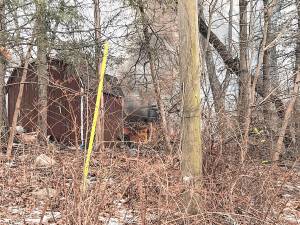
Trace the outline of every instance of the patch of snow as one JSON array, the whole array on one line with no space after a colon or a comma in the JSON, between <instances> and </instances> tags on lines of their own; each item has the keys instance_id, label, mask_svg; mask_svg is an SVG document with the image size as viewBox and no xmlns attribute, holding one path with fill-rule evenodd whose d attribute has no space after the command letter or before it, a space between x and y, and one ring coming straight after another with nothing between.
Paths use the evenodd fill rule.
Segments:
<instances>
[{"instance_id":1,"label":"patch of snow","mask_svg":"<svg viewBox=\"0 0 300 225\"><path fill-rule=\"evenodd\" d=\"M54 165L55 165L56 161L53 159L44 154L39 155L35 160L35 163L34 163L36 167L48 168Z\"/></svg>"},{"instance_id":2,"label":"patch of snow","mask_svg":"<svg viewBox=\"0 0 300 225\"><path fill-rule=\"evenodd\" d=\"M100 217L99 220L107 225L119 225L123 224L118 220L120 219L114 218L107 218L109 219L102 217Z\"/></svg>"},{"instance_id":3,"label":"patch of snow","mask_svg":"<svg viewBox=\"0 0 300 225\"><path fill-rule=\"evenodd\" d=\"M289 194L283 194L282 197L288 199L289 198L293 198L293 196Z\"/></svg>"},{"instance_id":4,"label":"patch of snow","mask_svg":"<svg viewBox=\"0 0 300 225\"><path fill-rule=\"evenodd\" d=\"M24 214L24 209L20 207L16 206L10 206L12 207L8 207L8 211L12 214Z\"/></svg>"},{"instance_id":5,"label":"patch of snow","mask_svg":"<svg viewBox=\"0 0 300 225\"><path fill-rule=\"evenodd\" d=\"M25 131L24 127L20 126L16 126L16 133L19 134L25 133Z\"/></svg>"},{"instance_id":6,"label":"patch of snow","mask_svg":"<svg viewBox=\"0 0 300 225\"><path fill-rule=\"evenodd\" d=\"M17 166L16 162L12 161L5 163L6 166L10 168L16 168Z\"/></svg>"},{"instance_id":7,"label":"patch of snow","mask_svg":"<svg viewBox=\"0 0 300 225\"><path fill-rule=\"evenodd\" d=\"M294 215L284 215L282 218L284 221L292 224L300 224L300 218L298 218Z\"/></svg>"},{"instance_id":8,"label":"patch of snow","mask_svg":"<svg viewBox=\"0 0 300 225\"><path fill-rule=\"evenodd\" d=\"M190 184L192 182L193 178L192 176L184 176L183 178L183 182L186 184Z\"/></svg>"},{"instance_id":9,"label":"patch of snow","mask_svg":"<svg viewBox=\"0 0 300 225\"><path fill-rule=\"evenodd\" d=\"M31 217L26 218L25 221L26 222L30 224L39 224L41 219L41 211L37 209L29 216ZM48 223L54 219L55 220L57 220L61 218L61 213L59 212L46 212L44 215L42 222L43 223Z\"/></svg>"},{"instance_id":10,"label":"patch of snow","mask_svg":"<svg viewBox=\"0 0 300 225\"><path fill-rule=\"evenodd\" d=\"M26 212L25 208L20 207L16 206L8 207L8 211L12 214L17 215L17 214L21 216L21 218L17 219L1 218L0 220L0 224L2 224L23 225L24 223L33 225L34 224L39 224L41 219L42 213L43 210L39 208L34 208L30 213L26 213ZM43 218L42 223L45 224L57 224L53 222L61 218L61 212L54 212L46 211Z\"/></svg>"},{"instance_id":11,"label":"patch of snow","mask_svg":"<svg viewBox=\"0 0 300 225\"><path fill-rule=\"evenodd\" d=\"M132 211L125 208L124 203L127 201L123 199L120 200L118 200L114 201L114 205L116 206L117 210L117 211L114 217L105 217L103 216L99 217L99 220L107 225L112 225L131 224L136 224L138 220L138 217L134 215Z\"/></svg>"},{"instance_id":12,"label":"patch of snow","mask_svg":"<svg viewBox=\"0 0 300 225\"><path fill-rule=\"evenodd\" d=\"M10 219L0 219L0 224L13 225L24 225L24 223L22 222L14 222Z\"/></svg>"}]
</instances>

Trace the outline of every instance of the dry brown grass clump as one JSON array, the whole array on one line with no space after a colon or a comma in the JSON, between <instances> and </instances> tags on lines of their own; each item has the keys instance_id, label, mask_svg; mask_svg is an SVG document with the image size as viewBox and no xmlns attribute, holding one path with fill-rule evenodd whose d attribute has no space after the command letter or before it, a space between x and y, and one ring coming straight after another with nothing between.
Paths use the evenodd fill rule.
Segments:
<instances>
[{"instance_id":1,"label":"dry brown grass clump","mask_svg":"<svg viewBox=\"0 0 300 225\"><path fill-rule=\"evenodd\" d=\"M192 216L186 214L184 208L184 193L187 188L181 180L180 167L178 155L168 156L158 152L141 150L132 156L127 150L111 149L94 152L91 166L90 183L88 191L83 194L81 190L83 159L83 153L77 154L73 151L52 151L29 148L16 156L15 165L9 165L3 161L0 170L1 190L1 217L14 221L26 221L36 211L37 218L46 217L55 224L288 224L285 215L293 215L299 213L300 186L300 176L293 170L273 165L264 165L259 162L250 163L242 167L223 161L214 164L215 160L206 158L205 174L202 188L192 191L199 193L202 200L199 204L200 214ZM34 167L34 160L41 153L48 154L56 160L56 164L52 168L41 169ZM37 198L33 193L44 188L51 188L56 190L57 195L44 199ZM50 216L59 213L59 216Z\"/></svg>"}]
</instances>

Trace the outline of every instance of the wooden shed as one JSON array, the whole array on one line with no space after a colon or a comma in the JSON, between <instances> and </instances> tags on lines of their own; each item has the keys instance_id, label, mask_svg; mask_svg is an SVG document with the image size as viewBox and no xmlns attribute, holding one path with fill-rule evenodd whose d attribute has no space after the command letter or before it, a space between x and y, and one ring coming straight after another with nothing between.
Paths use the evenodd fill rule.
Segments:
<instances>
[{"instance_id":1,"label":"wooden shed","mask_svg":"<svg viewBox=\"0 0 300 225\"><path fill-rule=\"evenodd\" d=\"M82 143L86 139L88 131L90 127L90 123L95 103L95 93L91 92L85 87L85 83L81 77L83 73L78 70L85 67L76 67L65 63L61 60L52 58L48 60L48 77L49 81L48 92L48 119L48 134L52 139L61 143L68 144ZM123 132L123 99L122 92L119 87L114 87L116 84L111 84L112 77L106 75L103 99L104 125L104 140L107 142L116 142ZM38 113L38 88L36 70L36 63L32 61L29 65L19 117L19 125L23 126L27 132L37 131ZM23 68L14 69L7 83L6 88L8 96L8 120L11 125L20 83L21 76Z\"/></svg>"}]
</instances>

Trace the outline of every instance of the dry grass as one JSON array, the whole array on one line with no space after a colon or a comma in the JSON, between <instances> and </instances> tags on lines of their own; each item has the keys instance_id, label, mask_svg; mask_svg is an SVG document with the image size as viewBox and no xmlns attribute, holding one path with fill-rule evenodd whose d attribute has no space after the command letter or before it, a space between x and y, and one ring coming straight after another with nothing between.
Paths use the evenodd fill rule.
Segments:
<instances>
[{"instance_id":1,"label":"dry grass","mask_svg":"<svg viewBox=\"0 0 300 225\"><path fill-rule=\"evenodd\" d=\"M115 148L102 151L94 152L91 168L90 187L84 195L81 190L83 159L83 153L76 154L73 150L54 151L50 152L46 149L31 147L17 153L14 167L9 165L3 160L0 170L1 187L0 212L1 218L6 218L12 221L21 221L23 225L35 209L40 212L36 214L39 219L47 214L60 212L61 216L57 220L52 218L53 224L117 224L117 220L121 224L288 224L282 217L289 207L295 213L299 212L300 186L300 174L293 170L272 165L263 165L259 162L251 162L243 167L219 159L219 157L206 156L205 175L202 188L193 191L200 194L201 198L199 205L201 214L191 216L186 214L184 208L184 194L187 188L181 180L179 158L175 156L167 156L158 152L140 149L139 153L133 156L126 151ZM41 152L51 156L58 162L52 169L38 169L34 167L34 160ZM32 195L33 191L47 187L57 190L58 194L55 198L41 201ZM17 205L24 212L13 212ZM291 190L298 185L299 189Z\"/></svg>"}]
</instances>

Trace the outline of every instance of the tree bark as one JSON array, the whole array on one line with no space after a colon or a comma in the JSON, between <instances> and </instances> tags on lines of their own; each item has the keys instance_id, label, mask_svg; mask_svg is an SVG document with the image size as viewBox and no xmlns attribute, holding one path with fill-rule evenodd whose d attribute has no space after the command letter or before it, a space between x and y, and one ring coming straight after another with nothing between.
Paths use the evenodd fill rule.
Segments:
<instances>
[{"instance_id":1,"label":"tree bark","mask_svg":"<svg viewBox=\"0 0 300 225\"><path fill-rule=\"evenodd\" d=\"M155 68L155 60L153 54L153 50L150 43L151 39L151 35L148 29L149 27L148 19L144 10L144 4L142 0L140 0L139 3L139 8L141 15L143 26L143 32L145 41L145 45L150 66L150 72L154 88L155 95L157 104L158 105L161 118L161 124L160 124L163 130L163 133L165 141L165 145L168 153L172 153L172 147L170 139L168 127L167 122L167 118L165 107L161 98L161 89L159 79L157 76L157 72Z\"/></svg>"},{"instance_id":2,"label":"tree bark","mask_svg":"<svg viewBox=\"0 0 300 225\"><path fill-rule=\"evenodd\" d=\"M96 68L96 73L98 79L99 77L101 65L101 29L100 0L94 0L94 18L95 38L95 48ZM100 111L97 123L96 133L95 140L95 145L100 147L102 150L104 147L104 111L103 107L104 105L102 100L101 103Z\"/></svg>"},{"instance_id":3,"label":"tree bark","mask_svg":"<svg viewBox=\"0 0 300 225\"><path fill-rule=\"evenodd\" d=\"M272 89L271 86L271 52L275 50L273 49L266 49L264 54L263 61L263 94L264 92L263 98L267 100L268 96ZM273 148L273 130L271 125L272 123L272 106L270 101L266 101L263 107L263 111L265 123L265 125L267 128L269 135L269 139L267 143L267 145L269 153L270 153ZM264 6L264 23L268 23L266 41L266 46L268 46L272 41L272 15L268 13L267 9L268 7L269 1L267 0L263 0Z\"/></svg>"},{"instance_id":4,"label":"tree bark","mask_svg":"<svg viewBox=\"0 0 300 225\"><path fill-rule=\"evenodd\" d=\"M38 117L39 137L40 141L46 143L48 126L47 120L48 102L48 90L49 78L48 74L47 53L47 48L48 44L47 37L47 30L45 18L47 18L46 8L47 6L45 0L36 0L37 28L37 65L38 87L39 114Z\"/></svg>"},{"instance_id":5,"label":"tree bark","mask_svg":"<svg viewBox=\"0 0 300 225\"><path fill-rule=\"evenodd\" d=\"M240 74L240 61L238 57L234 58L231 53L227 50L227 48L214 33L215 32L211 32L209 37L209 41L212 45L215 48L230 72L236 74L239 78ZM280 98L278 97L276 93L270 93L269 97L270 101L274 103L276 108L277 114L280 119L283 119L284 117L285 108L284 104ZM204 20L204 19L199 16L199 30L202 35L206 38L208 33L208 28ZM259 95L263 97L264 95L263 80L259 79L256 87L256 91Z\"/></svg>"},{"instance_id":6,"label":"tree bark","mask_svg":"<svg viewBox=\"0 0 300 225\"><path fill-rule=\"evenodd\" d=\"M183 96L182 134L182 144L181 148L182 152L182 173L184 181L188 182L189 185L192 185L197 188L201 187L202 173L202 157L201 134L201 110L200 87L200 81L202 66L202 60L200 54L199 37L197 16L198 18L197 0L180 0L178 7L180 50L179 58L180 60L180 72L182 80ZM189 191L187 194L187 205L186 209L188 213L196 214L199 210L199 196L193 196L193 192Z\"/></svg>"},{"instance_id":7,"label":"tree bark","mask_svg":"<svg viewBox=\"0 0 300 225\"><path fill-rule=\"evenodd\" d=\"M239 0L240 19L239 24L240 28L239 35L239 40L240 62L239 66L240 71L239 82L239 92L237 108L239 126L241 127L243 139L243 144L241 150L241 160L242 164L245 160L248 146L248 137L249 127L251 120L250 104L251 84L251 77L248 71L248 34L247 30L248 30L247 8L248 0Z\"/></svg>"},{"instance_id":8,"label":"tree bark","mask_svg":"<svg viewBox=\"0 0 300 225\"><path fill-rule=\"evenodd\" d=\"M295 106L298 107L296 103L299 98L300 76L300 4L299 6L300 1L296 0L298 19L298 31L296 37L296 41L297 43L295 51L296 58L295 67L295 72L294 85L292 93L292 97L289 102L286 110L284 116L284 118L281 129L280 129L278 138L273 156L273 161L278 161L282 152L282 148L285 136L286 136L286 130L288 126L290 118L293 112ZM299 144L299 140L297 140L298 137L299 139L299 118L296 117L296 140ZM296 116L300 114L299 113L296 108L296 113L295 111Z\"/></svg>"},{"instance_id":9,"label":"tree bark","mask_svg":"<svg viewBox=\"0 0 300 225\"><path fill-rule=\"evenodd\" d=\"M220 118L220 122L221 124L223 120L222 118L224 113L225 107L225 92L220 81L219 80L217 76L215 65L211 51L212 51L209 45L205 54L205 56L209 80L213 96L215 112L217 113Z\"/></svg>"},{"instance_id":10,"label":"tree bark","mask_svg":"<svg viewBox=\"0 0 300 225\"><path fill-rule=\"evenodd\" d=\"M251 120L252 109L255 103L255 97L256 85L259 78L260 72L261 67L263 63L268 33L269 23L269 17L272 13L272 8L274 7L269 7L268 3L264 10L266 14L266 16L265 14L266 19L264 23L262 34L263 34L263 38L261 44L260 50L258 56L258 62L256 68L255 73L253 77L253 81L248 84L250 88L249 91L249 103L248 103L246 115L245 120L243 143L242 156L241 154L242 163L245 160L248 149L249 136L249 132Z\"/></svg>"},{"instance_id":11,"label":"tree bark","mask_svg":"<svg viewBox=\"0 0 300 225\"><path fill-rule=\"evenodd\" d=\"M17 122L18 120L18 116L20 112L21 102L22 104L23 93L25 85L26 78L28 69L29 61L31 54L32 45L30 45L26 54L24 61L24 65L21 66L23 66L21 79L20 82L19 90L15 106L15 110L13 116L12 123L10 129L8 143L6 156L9 161L12 157L12 154L13 142L15 134Z\"/></svg>"},{"instance_id":12,"label":"tree bark","mask_svg":"<svg viewBox=\"0 0 300 225\"><path fill-rule=\"evenodd\" d=\"M295 122L296 140L296 148L300 149L300 98L298 95L298 97L295 104ZM297 38L296 57L296 66L295 70L299 73L300 67L300 1L298 0L296 0L298 17L298 33L296 37Z\"/></svg>"},{"instance_id":13,"label":"tree bark","mask_svg":"<svg viewBox=\"0 0 300 225\"><path fill-rule=\"evenodd\" d=\"M200 39L200 44L205 51L204 50L204 55L203 57L205 58L207 71L213 97L215 111L218 116L220 124L221 124L223 119L221 118L224 113L225 105L225 92L226 88L225 86L225 91L221 83L218 78L216 71L215 64L213 59L212 50L208 40L205 38L199 37ZM201 0L198 0L198 5L199 15L200 17L204 17L203 8L202 6L203 4ZM208 36L210 36L210 31L208 31ZM209 27L208 30L211 30L211 27Z\"/></svg>"},{"instance_id":14,"label":"tree bark","mask_svg":"<svg viewBox=\"0 0 300 225\"><path fill-rule=\"evenodd\" d=\"M231 72L239 76L240 72L239 66L240 62L239 58L234 58L231 53L232 52L229 52L227 48L220 40L215 33L211 31L209 37L209 41L211 44L217 51L221 57L225 65L230 71ZM204 20L200 15L198 18L199 27L199 31L202 35L203 37L207 38L208 36L208 27Z\"/></svg>"},{"instance_id":15,"label":"tree bark","mask_svg":"<svg viewBox=\"0 0 300 225\"><path fill-rule=\"evenodd\" d=\"M263 61L263 78L264 98L267 98L268 95L271 91L271 80L270 69L271 65L270 60L270 53L271 49L267 49L264 54ZM271 31L271 16L268 15L267 11L268 10L264 10L264 23L268 23L266 45L267 45L272 42ZM271 106L269 101L267 101L264 106L264 114L266 122L269 123L271 118L270 117ZM264 5L264 9L266 9L268 6L268 0L265 0L263 1Z\"/></svg>"},{"instance_id":16,"label":"tree bark","mask_svg":"<svg viewBox=\"0 0 300 225\"><path fill-rule=\"evenodd\" d=\"M5 141L5 140L4 136L7 125L6 116L6 103L4 89L5 85L6 61L5 56L0 51L0 151L4 145ZM5 44L5 40L4 38L5 36L4 31L5 33L5 0L0 0L0 47L4 48Z\"/></svg>"},{"instance_id":17,"label":"tree bark","mask_svg":"<svg viewBox=\"0 0 300 225\"><path fill-rule=\"evenodd\" d=\"M248 35L247 28L248 30L247 12L247 8L248 0L239 0L240 18L240 23L239 21L240 26L239 39L240 61L239 69L240 73L239 80L239 90L238 107L238 115L239 119L238 120L241 127L242 127L243 133L245 132L244 128L248 105L249 105L249 97L250 91L249 87L251 86L251 77L248 71Z\"/></svg>"},{"instance_id":18,"label":"tree bark","mask_svg":"<svg viewBox=\"0 0 300 225\"><path fill-rule=\"evenodd\" d=\"M288 124L291 116L294 109L295 103L299 94L300 78L300 73L299 68L297 72L296 71L296 76L293 90L292 95L292 97L289 102L285 114L283 121L283 123L278 136L279 136L277 141L275 150L273 156L273 161L278 161L282 152L282 148L285 135Z\"/></svg>"},{"instance_id":19,"label":"tree bark","mask_svg":"<svg viewBox=\"0 0 300 225\"><path fill-rule=\"evenodd\" d=\"M5 84L4 78L6 69L5 68L5 64L4 60L0 54L0 150L4 145L5 141L3 136L5 133L6 122L5 119L5 111L6 107L5 100L4 88Z\"/></svg>"},{"instance_id":20,"label":"tree bark","mask_svg":"<svg viewBox=\"0 0 300 225\"><path fill-rule=\"evenodd\" d=\"M238 57L234 58L230 52L228 51L226 47L220 40L213 32L210 32L209 41L216 50L229 70L230 72L236 74L239 78L240 74L240 68L239 70L240 61ZM278 97L278 93L276 91L272 91L268 96L268 99L264 99L267 100L269 99L275 106L277 115L282 121L284 119L285 111L285 106L282 100ZM206 39L208 32L208 28L204 20L199 15L199 31ZM262 79L258 79L256 86L256 93L261 96L264 97L264 90L263 81ZM289 146L291 138L289 137L285 137L284 140L285 146Z\"/></svg>"},{"instance_id":21,"label":"tree bark","mask_svg":"<svg viewBox=\"0 0 300 225\"><path fill-rule=\"evenodd\" d=\"M205 50L204 56L206 63L207 71L213 97L215 111L217 115L218 119L219 134L221 138L221 143L225 136L226 123L225 112L225 100L226 92L230 78L230 74L231 74L229 70L227 70L223 83L220 82L216 72L215 63L213 59L212 50L207 36L204 41L200 36L200 42ZM228 39L229 40L228 47L228 51L231 52L232 40L232 18L233 4L232 0L230 2L229 16ZM202 6L203 4L201 0L198 0L199 16L204 18L203 8ZM207 35L210 36L211 32L211 27L208 27ZM212 15L209 16L211 21ZM210 13L214 13L211 10Z\"/></svg>"}]
</instances>

